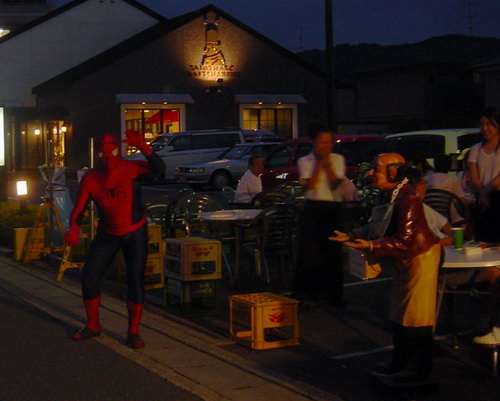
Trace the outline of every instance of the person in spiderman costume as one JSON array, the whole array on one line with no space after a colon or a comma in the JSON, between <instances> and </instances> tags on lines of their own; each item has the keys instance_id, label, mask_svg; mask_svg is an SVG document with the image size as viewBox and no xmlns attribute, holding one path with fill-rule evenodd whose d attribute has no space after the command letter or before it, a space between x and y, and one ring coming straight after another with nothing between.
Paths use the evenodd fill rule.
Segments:
<instances>
[{"instance_id":1,"label":"person in spiderman costume","mask_svg":"<svg viewBox=\"0 0 500 401\"><path fill-rule=\"evenodd\" d=\"M106 133L99 138L96 144L98 159L98 167L89 171L82 179L73 211L70 218L70 228L65 235L66 242L73 247L79 244L81 219L89 201L93 200L97 206L99 218L99 227L96 235L90 246L82 274L82 287L83 299L87 317L87 324L71 338L81 340L100 335L99 309L101 301L100 280L105 267L113 261L118 251L122 250L126 262L128 287L127 296L127 305L129 316L127 343L131 348L142 348L145 344L139 333L139 325L144 304L144 272L147 256L147 224L140 192L140 184L157 181L165 171L165 166L161 158L152 151L141 134L135 131L127 131L124 142L139 149L148 161L131 161L123 160L120 155L120 142L114 135Z\"/></svg>"}]
</instances>

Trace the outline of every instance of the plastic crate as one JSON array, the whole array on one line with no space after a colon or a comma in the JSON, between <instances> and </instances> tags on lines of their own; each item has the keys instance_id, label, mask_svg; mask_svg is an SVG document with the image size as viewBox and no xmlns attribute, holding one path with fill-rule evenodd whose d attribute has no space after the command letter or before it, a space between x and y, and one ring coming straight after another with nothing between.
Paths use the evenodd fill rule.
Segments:
<instances>
[{"instance_id":1,"label":"plastic crate","mask_svg":"<svg viewBox=\"0 0 500 401\"><path fill-rule=\"evenodd\" d=\"M148 224L148 255L164 255L164 247L162 237L161 225L157 224Z\"/></svg>"},{"instance_id":2,"label":"plastic crate","mask_svg":"<svg viewBox=\"0 0 500 401\"><path fill-rule=\"evenodd\" d=\"M220 241L195 237L187 237L185 238L169 238L165 240L165 268L167 277L171 277L178 280L187 281L206 280L221 279L221 245Z\"/></svg>"},{"instance_id":3,"label":"plastic crate","mask_svg":"<svg viewBox=\"0 0 500 401\"><path fill-rule=\"evenodd\" d=\"M26 239L31 231L35 230L31 238L32 244L28 257L28 261L29 260L39 259L46 250L45 243L45 227L39 227L37 228L14 228L14 238L15 260L19 262L22 258L22 254L24 249Z\"/></svg>"},{"instance_id":4,"label":"plastic crate","mask_svg":"<svg viewBox=\"0 0 500 401\"><path fill-rule=\"evenodd\" d=\"M198 312L214 312L217 308L217 302L220 291L220 280L210 280L182 281L167 277L166 292L166 301L167 305L174 306L184 313Z\"/></svg>"},{"instance_id":5,"label":"plastic crate","mask_svg":"<svg viewBox=\"0 0 500 401\"><path fill-rule=\"evenodd\" d=\"M238 342L253 349L259 350L299 345L298 301L271 293L252 293L254 294L234 295L229 297L229 319L231 336Z\"/></svg>"},{"instance_id":6,"label":"plastic crate","mask_svg":"<svg viewBox=\"0 0 500 401\"><path fill-rule=\"evenodd\" d=\"M145 267L145 289L148 290L153 289L160 288L164 287L164 259L162 255L155 255L153 254L148 256Z\"/></svg>"}]
</instances>

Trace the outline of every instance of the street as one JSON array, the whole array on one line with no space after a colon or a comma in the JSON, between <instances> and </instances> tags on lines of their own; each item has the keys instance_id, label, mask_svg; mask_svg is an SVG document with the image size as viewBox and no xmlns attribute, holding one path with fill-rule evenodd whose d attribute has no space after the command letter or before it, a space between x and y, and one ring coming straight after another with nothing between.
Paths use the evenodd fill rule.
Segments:
<instances>
[{"instance_id":1,"label":"street","mask_svg":"<svg viewBox=\"0 0 500 401\"><path fill-rule=\"evenodd\" d=\"M0 400L5 401L35 400L40 401L66 401L93 400L97 401L154 400L194 401L200 398L178 387L95 341L74 342L69 338L72 331L70 327L33 307L26 302L0 288L0 353L1 357L0 372Z\"/></svg>"}]
</instances>

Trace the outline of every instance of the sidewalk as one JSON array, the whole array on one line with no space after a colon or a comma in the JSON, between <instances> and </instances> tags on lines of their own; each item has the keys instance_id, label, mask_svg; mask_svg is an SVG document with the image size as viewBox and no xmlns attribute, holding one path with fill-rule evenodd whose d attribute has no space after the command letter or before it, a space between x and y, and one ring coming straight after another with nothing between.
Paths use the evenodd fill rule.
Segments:
<instances>
[{"instance_id":1,"label":"sidewalk","mask_svg":"<svg viewBox=\"0 0 500 401\"><path fill-rule=\"evenodd\" d=\"M391 340L387 320L387 298L390 282L382 280L363 284L358 281L349 282L345 290L348 308L333 310L316 309L300 315L301 346L263 351L252 351L233 342L227 332L227 315L225 311L211 316L179 316L150 303L144 315L142 333L147 343L143 350L134 351L124 346L126 331L126 307L122 297L106 294L103 301L102 322L106 333L97 340L177 385L207 400L281 400L344 400L348 401L385 400L420 400L455 401L498 400L498 378L491 377L491 353L460 338L460 349L454 349L452 340L443 337L437 342L434 375L440 386L440 393L428 396L393 396L375 393L371 387L370 372L374 365L389 356ZM85 320L80 296L79 271L70 272L61 283L55 282L55 270L46 266L22 265L0 256L0 286L23 298L69 325L78 328ZM464 297L457 304L458 330L462 332L472 327L479 307ZM229 291L225 290L222 303ZM438 334L443 333L443 327L438 329Z\"/></svg>"},{"instance_id":2,"label":"sidewalk","mask_svg":"<svg viewBox=\"0 0 500 401\"><path fill-rule=\"evenodd\" d=\"M147 343L143 350L132 350L124 345L127 325L127 313L125 303L121 300L105 295L102 302L101 317L104 333L95 340L109 347L176 385L190 391L205 400L265 400L274 401L337 400L341 399L294 380L287 378L240 357L221 348L232 343L228 338L218 335L173 315L169 317L158 315L154 311L146 310L143 319L141 332ZM0 257L0 286L76 329L85 321L79 285L69 279L59 283L55 282L53 273L45 271L31 265L22 265L4 257Z\"/></svg>"}]
</instances>

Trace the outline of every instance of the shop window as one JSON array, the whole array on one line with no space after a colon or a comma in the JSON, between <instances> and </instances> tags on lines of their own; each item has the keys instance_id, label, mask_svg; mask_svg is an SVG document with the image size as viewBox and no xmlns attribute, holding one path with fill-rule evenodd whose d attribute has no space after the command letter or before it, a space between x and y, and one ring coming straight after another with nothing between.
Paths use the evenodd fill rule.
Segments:
<instances>
[{"instance_id":1,"label":"shop window","mask_svg":"<svg viewBox=\"0 0 500 401\"><path fill-rule=\"evenodd\" d=\"M180 109L125 109L125 125L127 130L130 129L136 130L144 134L146 139L148 142L152 140L157 136L161 134L180 131Z\"/></svg>"},{"instance_id":2,"label":"shop window","mask_svg":"<svg viewBox=\"0 0 500 401\"><path fill-rule=\"evenodd\" d=\"M40 122L21 122L20 126L21 152L21 168L24 169L36 168L40 165L44 164L44 146L46 133L43 129Z\"/></svg>"},{"instance_id":3,"label":"shop window","mask_svg":"<svg viewBox=\"0 0 500 401\"><path fill-rule=\"evenodd\" d=\"M152 141L157 137L162 134L180 131L180 109L175 108L171 109L149 108L140 109L128 108L125 111L125 130L135 130L142 133L148 143ZM128 154L133 153L134 149L129 148L127 151Z\"/></svg>"},{"instance_id":4,"label":"shop window","mask_svg":"<svg viewBox=\"0 0 500 401\"><path fill-rule=\"evenodd\" d=\"M292 137L293 125L293 114L292 109L288 108L245 108L243 111L243 129L258 129L270 131L284 137Z\"/></svg>"}]
</instances>

